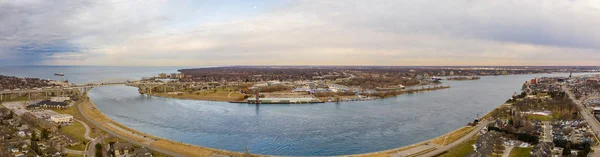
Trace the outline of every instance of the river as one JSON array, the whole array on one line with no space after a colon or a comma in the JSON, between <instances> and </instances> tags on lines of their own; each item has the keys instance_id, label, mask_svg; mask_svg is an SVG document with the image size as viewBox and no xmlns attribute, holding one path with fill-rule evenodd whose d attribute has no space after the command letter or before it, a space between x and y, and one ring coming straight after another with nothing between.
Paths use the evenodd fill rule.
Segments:
<instances>
[{"instance_id":1,"label":"river","mask_svg":"<svg viewBox=\"0 0 600 157\"><path fill-rule=\"evenodd\" d=\"M91 90L88 95L101 111L117 122L143 132L173 140L208 147L243 152L248 148L251 153L270 155L303 156L314 156L343 155L380 151L409 145L442 135L465 125L478 116L482 116L507 100L515 91L519 91L524 82L535 77L550 76L568 76L568 74L534 74L530 75L488 76L472 81L444 81L444 85L450 85L451 88L412 94L407 94L389 98L376 100L338 103L277 105L278 104L260 105L238 104L222 102L172 99L140 95L136 88L121 85L98 87ZM92 81L84 79L94 76L105 78L117 77L130 78L155 75L159 72L175 72L176 68L172 67L164 68L140 67L136 68L92 67L103 69L106 74L98 74L93 72L69 73L68 69L45 69L31 68L50 73L60 71L82 83ZM6 68L0 68L0 74L9 74L18 76L39 77L34 74L16 71L6 72ZM77 71L90 71L84 68Z\"/></svg>"}]
</instances>

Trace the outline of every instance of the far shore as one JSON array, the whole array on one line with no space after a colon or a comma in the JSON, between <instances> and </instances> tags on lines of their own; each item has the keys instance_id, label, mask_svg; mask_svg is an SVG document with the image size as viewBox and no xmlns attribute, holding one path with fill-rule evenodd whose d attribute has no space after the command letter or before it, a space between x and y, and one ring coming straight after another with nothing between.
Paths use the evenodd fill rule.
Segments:
<instances>
[{"instance_id":1,"label":"far shore","mask_svg":"<svg viewBox=\"0 0 600 157\"><path fill-rule=\"evenodd\" d=\"M245 102L244 94L237 92L226 92L222 91L212 92L202 91L207 93L197 94L187 92L179 92L176 94L170 94L163 92L155 92L150 94L146 93L146 95L155 96L165 98L169 98L187 100L202 100L207 101L230 102ZM421 92L431 91L443 89L450 88L450 86L433 86L425 88L425 87L421 88L402 90L385 91L380 94L372 94L373 98L369 99L363 99L359 101L367 101L372 100L383 99L401 95L406 94ZM345 102L344 100L340 101L335 101L335 97L314 97L324 102ZM357 96L338 96L341 98L345 98L350 99ZM331 100L333 99L334 101L327 101L328 99ZM355 100L348 100L351 101L357 101Z\"/></svg>"}]
</instances>

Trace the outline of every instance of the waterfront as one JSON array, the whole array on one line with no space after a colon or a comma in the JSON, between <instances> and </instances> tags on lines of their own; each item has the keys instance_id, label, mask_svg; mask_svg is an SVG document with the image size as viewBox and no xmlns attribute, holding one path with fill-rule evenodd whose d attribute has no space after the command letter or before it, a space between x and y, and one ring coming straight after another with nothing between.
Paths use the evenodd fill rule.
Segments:
<instances>
[{"instance_id":1,"label":"waterfront","mask_svg":"<svg viewBox=\"0 0 600 157\"><path fill-rule=\"evenodd\" d=\"M78 84L97 83L105 81L114 81L137 80L144 77L154 76L159 73L168 73L175 72L180 69L185 67L147 67L121 66L4 66L0 68L0 75L37 78L61 81L67 80L72 83ZM65 76L56 76L55 73L63 73Z\"/></svg>"},{"instance_id":2,"label":"waterfront","mask_svg":"<svg viewBox=\"0 0 600 157\"><path fill-rule=\"evenodd\" d=\"M92 90L89 95L100 110L115 121L137 130L169 139L208 147L243 152L247 146L251 153L274 155L340 155L373 152L405 146L445 134L460 127L473 120L477 114L483 115L502 103L516 91L520 89L523 82L534 77L545 76L565 76L569 74L536 74L528 75L492 76L473 81L447 81L442 85L450 85L452 88L428 92L403 95L379 100L354 102L293 105L260 105L234 104L222 102L183 100L141 96L134 87L119 86L99 87ZM84 67L79 69L87 73L65 73L81 82L92 81L84 79L99 77L111 78L121 76L127 78L134 78L143 75L134 68L112 67ZM49 70L45 68L39 69L33 68L28 71L0 72L5 75L36 77L36 72L45 71L52 73L56 71L68 71L68 69ZM171 72L176 71L165 68L141 67L147 69L146 73ZM93 68L104 68L112 73L94 73Z\"/></svg>"},{"instance_id":3,"label":"waterfront","mask_svg":"<svg viewBox=\"0 0 600 157\"><path fill-rule=\"evenodd\" d=\"M134 87L120 86L94 88L89 94L92 100L102 112L119 123L150 134L174 140L208 147L243 152L247 146L251 153L274 155L341 155L372 152L395 148L415 143L441 135L456 129L471 121L478 115L484 115L509 98L513 92L518 91L525 80L540 76L566 76L566 74L539 74L531 75L493 76L474 81L447 81L444 85L451 85L453 88L421 93L403 95L391 98L369 101L304 105L261 105L235 104L220 102L171 99L139 95Z\"/></svg>"}]
</instances>

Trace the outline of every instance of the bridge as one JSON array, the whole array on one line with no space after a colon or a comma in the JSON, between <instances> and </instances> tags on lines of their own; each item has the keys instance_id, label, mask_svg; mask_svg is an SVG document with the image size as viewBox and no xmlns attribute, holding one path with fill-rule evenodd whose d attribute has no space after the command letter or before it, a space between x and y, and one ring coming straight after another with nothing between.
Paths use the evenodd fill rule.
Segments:
<instances>
[{"instance_id":1,"label":"bridge","mask_svg":"<svg viewBox=\"0 0 600 157\"><path fill-rule=\"evenodd\" d=\"M124 83L119 83L115 82L113 83L103 83L93 84L77 85L61 87L49 88L26 89L14 90L10 90L0 91L0 101L4 101L5 97L9 97L11 100L16 94L16 96L20 96L27 95L28 99L31 99L32 94L41 93L42 93L47 97L52 94L59 95L63 95L67 94L74 95L82 95L86 93L93 88L99 86L106 86L113 85L126 84Z\"/></svg>"}]
</instances>

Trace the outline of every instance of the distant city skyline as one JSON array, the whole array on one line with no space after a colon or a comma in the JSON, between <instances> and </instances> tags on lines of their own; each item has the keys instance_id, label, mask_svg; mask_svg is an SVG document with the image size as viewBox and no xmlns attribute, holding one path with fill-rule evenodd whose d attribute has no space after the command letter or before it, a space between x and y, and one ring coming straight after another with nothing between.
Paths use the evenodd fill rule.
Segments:
<instances>
[{"instance_id":1,"label":"distant city skyline","mask_svg":"<svg viewBox=\"0 0 600 157\"><path fill-rule=\"evenodd\" d=\"M76 1L65 0L49 1L36 0L16 1L0 0L0 65L101 65L126 66L205 66L242 65L363 65L386 66L585 66L600 66L600 29L600 1L587 0L567 1L546 1L542 0L520 1L473 1L469 0L447 1L424 0L420 1L397 0L345 1L315 0L283 0L161 1L94 1L90 0Z\"/></svg>"}]
</instances>

